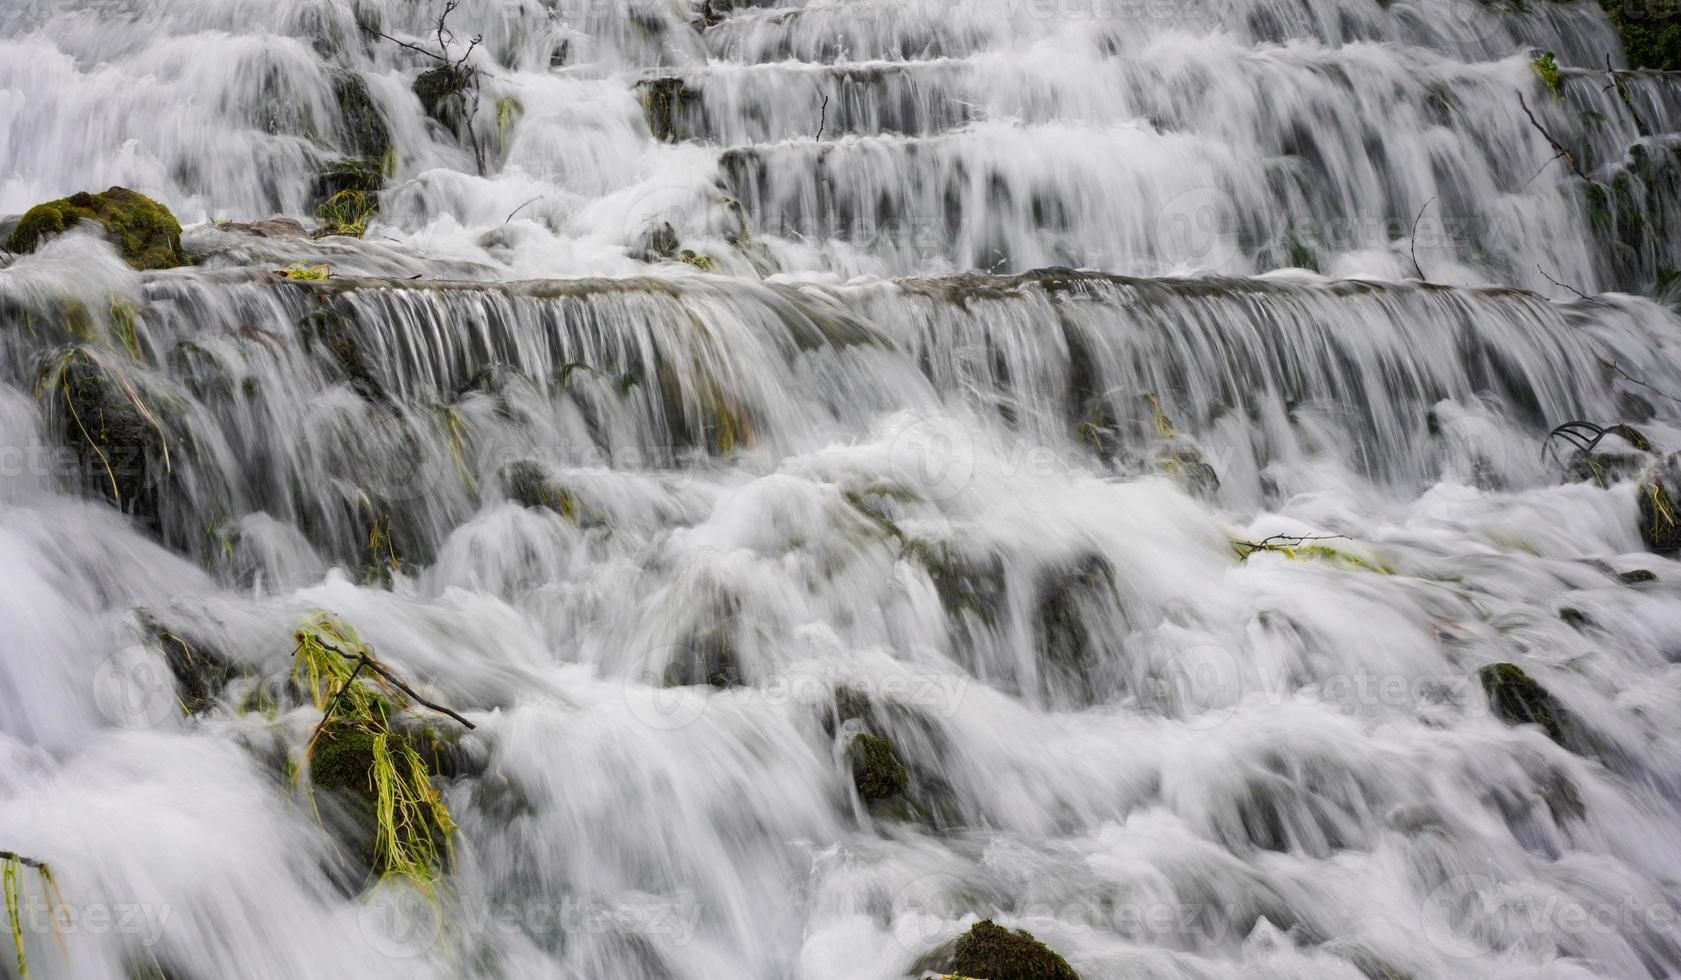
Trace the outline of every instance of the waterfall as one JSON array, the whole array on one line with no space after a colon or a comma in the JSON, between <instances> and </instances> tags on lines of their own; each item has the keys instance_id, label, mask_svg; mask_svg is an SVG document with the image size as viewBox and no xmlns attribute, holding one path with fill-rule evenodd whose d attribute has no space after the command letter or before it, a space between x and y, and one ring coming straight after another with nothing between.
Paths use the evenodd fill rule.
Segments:
<instances>
[{"instance_id":1,"label":"waterfall","mask_svg":"<svg viewBox=\"0 0 1681 980\"><path fill-rule=\"evenodd\" d=\"M1680 477L1681 74L1630 67L1614 16L1585 0L612 0L0 0L0 238L29 246L0 254L0 850L15 949L0 938L0 975L87 978L511 977L858 980L953 974L978 921L1028 931L1081 978L1675 977L1681 966L1681 536L1670 495ZM116 186L164 204L181 224L184 264L144 262L98 221L32 239L32 207Z\"/></svg>"}]
</instances>

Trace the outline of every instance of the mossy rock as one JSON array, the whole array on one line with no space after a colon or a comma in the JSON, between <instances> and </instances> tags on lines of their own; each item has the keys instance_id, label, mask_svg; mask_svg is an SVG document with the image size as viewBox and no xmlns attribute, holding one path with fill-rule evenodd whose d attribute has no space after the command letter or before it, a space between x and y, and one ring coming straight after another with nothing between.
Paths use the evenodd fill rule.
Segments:
<instances>
[{"instance_id":1,"label":"mossy rock","mask_svg":"<svg viewBox=\"0 0 1681 980\"><path fill-rule=\"evenodd\" d=\"M379 801L374 772L376 732L362 725L336 720L322 728L310 752L309 774L314 793L337 802L350 824L341 828L346 844L357 856L371 876L380 877L388 871L379 849L377 810ZM413 745L425 760L429 748L406 731L387 732L389 749L395 758L403 748ZM441 850L446 838L446 830L428 815L425 830Z\"/></svg>"},{"instance_id":2,"label":"mossy rock","mask_svg":"<svg viewBox=\"0 0 1681 980\"><path fill-rule=\"evenodd\" d=\"M689 87L683 78L673 76L654 79L638 83L645 114L651 134L658 140L674 143L691 135L685 123L691 113L703 105L700 93Z\"/></svg>"},{"instance_id":3,"label":"mossy rock","mask_svg":"<svg viewBox=\"0 0 1681 980\"><path fill-rule=\"evenodd\" d=\"M887 799L905 791L909 784L909 772L896 756L892 742L885 738L865 733L860 733L854 736L848 748L854 785L863 800L872 801Z\"/></svg>"},{"instance_id":4,"label":"mossy rock","mask_svg":"<svg viewBox=\"0 0 1681 980\"><path fill-rule=\"evenodd\" d=\"M666 668L666 686L682 686L705 685L721 689L741 686L744 682L743 672L735 652L734 620L724 619L707 628L693 633L681 645L681 655Z\"/></svg>"},{"instance_id":5,"label":"mossy rock","mask_svg":"<svg viewBox=\"0 0 1681 980\"><path fill-rule=\"evenodd\" d=\"M1520 668L1508 661L1483 666L1478 673L1479 680L1495 714L1509 725L1538 724L1554 741L1562 743L1563 732L1561 723L1565 716L1562 708L1548 691Z\"/></svg>"},{"instance_id":6,"label":"mossy rock","mask_svg":"<svg viewBox=\"0 0 1681 980\"><path fill-rule=\"evenodd\" d=\"M334 96L340 111L338 128L344 149L353 157L376 161L384 160L392 146L389 127L383 112L371 96L364 78L353 72L342 72L334 79Z\"/></svg>"},{"instance_id":7,"label":"mossy rock","mask_svg":"<svg viewBox=\"0 0 1681 980\"><path fill-rule=\"evenodd\" d=\"M213 646L183 631L168 628L161 624L149 613L141 610L139 617L148 645L161 652L176 682L176 688L183 707L190 714L199 714L213 706L217 697L237 672L231 661Z\"/></svg>"},{"instance_id":8,"label":"mossy rock","mask_svg":"<svg viewBox=\"0 0 1681 980\"><path fill-rule=\"evenodd\" d=\"M322 226L317 235L344 235L360 238L379 209L378 193L384 189L385 177L378 163L367 160L346 158L332 162L316 175L312 187L312 202L315 213Z\"/></svg>"},{"instance_id":9,"label":"mossy rock","mask_svg":"<svg viewBox=\"0 0 1681 980\"><path fill-rule=\"evenodd\" d=\"M526 459L507 464L500 472L504 490L510 500L527 508L551 510L570 520L577 520L578 510L576 498L568 489L550 480L546 471L537 463Z\"/></svg>"},{"instance_id":10,"label":"mossy rock","mask_svg":"<svg viewBox=\"0 0 1681 980\"><path fill-rule=\"evenodd\" d=\"M461 120L463 101L463 92L471 84L472 76L467 69L457 69L452 66L441 66L421 73L412 84L411 89L419 100L425 115L446 126L453 127Z\"/></svg>"},{"instance_id":11,"label":"mossy rock","mask_svg":"<svg viewBox=\"0 0 1681 980\"><path fill-rule=\"evenodd\" d=\"M1097 656L1091 642L1094 632L1084 621L1085 610L1112 600L1115 590L1115 572L1112 564L1100 555L1089 554L1068 567L1049 571L1041 580L1038 603L1034 613L1034 626L1040 652L1049 666L1078 673L1085 671Z\"/></svg>"},{"instance_id":12,"label":"mossy rock","mask_svg":"<svg viewBox=\"0 0 1681 980\"><path fill-rule=\"evenodd\" d=\"M299 327L306 349L312 349L318 344L326 351L341 373L359 395L369 400L380 401L386 397L384 389L363 354L354 318L336 306L326 306L307 316Z\"/></svg>"},{"instance_id":13,"label":"mossy rock","mask_svg":"<svg viewBox=\"0 0 1681 980\"><path fill-rule=\"evenodd\" d=\"M1674 554L1681 550L1681 515L1676 512L1676 503L1667 490L1665 482L1661 476L1654 475L1641 485L1638 506L1638 524L1642 540L1648 550L1660 554Z\"/></svg>"},{"instance_id":14,"label":"mossy rock","mask_svg":"<svg viewBox=\"0 0 1681 980\"><path fill-rule=\"evenodd\" d=\"M1011 931L988 920L982 920L956 941L952 970L955 975L992 980L1078 980L1078 976L1064 959L1024 930Z\"/></svg>"},{"instance_id":15,"label":"mossy rock","mask_svg":"<svg viewBox=\"0 0 1681 980\"><path fill-rule=\"evenodd\" d=\"M83 487L107 499L123 511L153 522L158 517L158 485L166 441L158 423L146 417L127 389L94 356L79 349L64 355L43 394L54 401L63 441L76 449Z\"/></svg>"},{"instance_id":16,"label":"mossy rock","mask_svg":"<svg viewBox=\"0 0 1681 980\"><path fill-rule=\"evenodd\" d=\"M32 253L48 239L89 221L99 225L131 266L143 270L166 269L186 265L188 260L181 247L181 226L166 206L146 196L125 188L115 186L102 193L81 193L35 206L25 213L8 239L7 248L16 253Z\"/></svg>"},{"instance_id":17,"label":"mossy rock","mask_svg":"<svg viewBox=\"0 0 1681 980\"><path fill-rule=\"evenodd\" d=\"M977 617L984 625L990 627L996 624L996 612L1004 603L1006 586L1002 560L996 554L980 561L957 554L946 542L917 538L906 541L902 554L904 558L923 568L931 578L945 610L953 617L966 612Z\"/></svg>"}]
</instances>

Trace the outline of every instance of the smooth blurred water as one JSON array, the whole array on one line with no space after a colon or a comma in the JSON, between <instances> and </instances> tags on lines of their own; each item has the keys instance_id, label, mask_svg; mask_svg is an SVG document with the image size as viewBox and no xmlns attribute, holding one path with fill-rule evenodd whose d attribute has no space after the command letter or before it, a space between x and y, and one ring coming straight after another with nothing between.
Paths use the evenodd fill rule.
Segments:
<instances>
[{"instance_id":1,"label":"smooth blurred water","mask_svg":"<svg viewBox=\"0 0 1681 980\"><path fill-rule=\"evenodd\" d=\"M76 231L0 269L0 848L49 861L64 899L55 935L33 875L21 909L31 975L89 977L883 978L913 976L979 917L1030 930L1090 978L1671 977L1681 972L1681 568L1642 547L1635 480L1573 483L1540 446L1561 421L1633 422L1661 450L1680 448L1681 332L1659 280L1681 262L1671 140L1681 125L1681 90L1661 73L1619 74L1616 35L1596 4L1243 0L1218 3L813 0L752 5L465 0L447 23L481 75L472 137L427 118L410 87L428 59L357 30L358 20L415 44L434 44L438 6L411 0L0 2L0 213L115 183L165 201L186 225L191 268L135 274L96 236ZM390 883L364 890L349 848L288 780L320 713L285 692L296 623L320 609L353 623L387 663L474 722L441 786L460 827L436 905ZM156 413L160 442L144 458L156 504L119 512L72 440L58 372L69 352L121 380ZM395 168L365 238L264 237L225 223L311 214L314 174L354 150L335 92L351 71L390 129ZM851 782L841 688L870 698L866 719L910 769L908 804L866 807ZM1476 671L1507 660L1545 684L1573 719L1564 745L1492 714ZM190 716L155 638L161 627L222 658L234 679ZM1275 534L1325 536L1329 554L1234 553ZM517 472L564 487L570 512L520 505ZM1566 67L1556 96L1529 66L1540 48ZM273 272L324 263L331 279L290 282Z\"/></svg>"}]
</instances>

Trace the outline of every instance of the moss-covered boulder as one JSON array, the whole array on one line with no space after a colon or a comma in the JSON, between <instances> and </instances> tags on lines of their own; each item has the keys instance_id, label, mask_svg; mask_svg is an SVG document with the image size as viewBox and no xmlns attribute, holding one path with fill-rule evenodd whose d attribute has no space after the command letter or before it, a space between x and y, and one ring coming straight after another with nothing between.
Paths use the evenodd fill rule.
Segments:
<instances>
[{"instance_id":1,"label":"moss-covered boulder","mask_svg":"<svg viewBox=\"0 0 1681 980\"><path fill-rule=\"evenodd\" d=\"M1024 930L1012 931L983 919L957 940L951 971L956 975L987 980L1078 980L1078 976L1064 959Z\"/></svg>"},{"instance_id":2,"label":"moss-covered boulder","mask_svg":"<svg viewBox=\"0 0 1681 980\"><path fill-rule=\"evenodd\" d=\"M462 119L464 102L463 94L472 82L470 70L446 65L422 72L412 84L412 90L420 102L423 110L429 117L442 124L453 128Z\"/></svg>"},{"instance_id":3,"label":"moss-covered boulder","mask_svg":"<svg viewBox=\"0 0 1681 980\"><path fill-rule=\"evenodd\" d=\"M1549 692L1520 668L1508 661L1483 666L1478 673L1479 680L1494 713L1509 725L1537 724L1556 742L1563 742L1562 722L1565 716L1564 711Z\"/></svg>"},{"instance_id":4,"label":"moss-covered boulder","mask_svg":"<svg viewBox=\"0 0 1681 980\"><path fill-rule=\"evenodd\" d=\"M353 157L374 161L383 161L392 148L389 128L383 112L372 97L363 76L352 72L342 72L334 79L334 96L339 109L338 125L340 140L345 150Z\"/></svg>"},{"instance_id":5,"label":"moss-covered boulder","mask_svg":"<svg viewBox=\"0 0 1681 980\"><path fill-rule=\"evenodd\" d=\"M130 265L142 270L167 269L187 264L188 260L181 247L181 225L166 206L146 196L122 187L112 187L103 193L81 193L35 206L25 213L7 241L7 248L13 252L31 253L47 240L87 221L98 225Z\"/></svg>"},{"instance_id":6,"label":"moss-covered boulder","mask_svg":"<svg viewBox=\"0 0 1681 980\"><path fill-rule=\"evenodd\" d=\"M378 193L384 189L385 177L376 161L348 158L331 162L317 174L312 186L312 200L316 216L322 225L317 235L341 235L360 238L379 209Z\"/></svg>"},{"instance_id":7,"label":"moss-covered boulder","mask_svg":"<svg viewBox=\"0 0 1681 980\"><path fill-rule=\"evenodd\" d=\"M309 773L311 786L318 799L325 798L341 819L332 821L345 843L373 877L382 876L394 870L380 841L381 778L377 741L382 735L361 724L335 720L322 728L309 754ZM419 735L390 730L384 732L387 773L383 780L401 790L401 781L415 777L403 770L408 750L413 749L424 758L428 746ZM429 838L440 853L449 830L427 807L406 810L406 816L417 819L425 826L406 830L418 832L422 841ZM432 774L424 769L420 775L422 785L428 785Z\"/></svg>"},{"instance_id":8,"label":"moss-covered boulder","mask_svg":"<svg viewBox=\"0 0 1681 980\"><path fill-rule=\"evenodd\" d=\"M213 706L216 699L237 672L231 661L211 644L200 639L183 630L163 625L149 612L142 610L138 615L148 645L162 653L166 664L174 678L183 709L189 714L198 714Z\"/></svg>"},{"instance_id":9,"label":"moss-covered boulder","mask_svg":"<svg viewBox=\"0 0 1681 980\"><path fill-rule=\"evenodd\" d=\"M163 476L166 444L161 420L133 386L101 356L80 348L67 352L55 362L40 388L49 414L58 419L62 439L78 453L78 472L86 489L105 498L125 512L150 521L157 518L158 485Z\"/></svg>"},{"instance_id":10,"label":"moss-covered boulder","mask_svg":"<svg viewBox=\"0 0 1681 980\"><path fill-rule=\"evenodd\" d=\"M885 799L903 792L909 785L909 772L896 756L892 742L885 738L865 733L860 733L854 736L848 748L854 785L862 799L869 801Z\"/></svg>"}]
</instances>

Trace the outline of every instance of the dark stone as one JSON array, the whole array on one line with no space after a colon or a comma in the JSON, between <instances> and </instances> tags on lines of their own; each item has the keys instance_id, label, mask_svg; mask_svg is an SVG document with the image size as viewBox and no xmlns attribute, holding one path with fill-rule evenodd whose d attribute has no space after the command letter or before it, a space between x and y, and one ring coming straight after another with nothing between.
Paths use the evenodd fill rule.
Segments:
<instances>
[{"instance_id":1,"label":"dark stone","mask_svg":"<svg viewBox=\"0 0 1681 980\"><path fill-rule=\"evenodd\" d=\"M848 748L854 784L863 800L869 801L885 799L903 792L909 786L909 772L896 756L893 745L888 739L866 733L861 733L854 736Z\"/></svg>"},{"instance_id":2,"label":"dark stone","mask_svg":"<svg viewBox=\"0 0 1681 980\"><path fill-rule=\"evenodd\" d=\"M1562 742L1563 709L1548 691L1514 664L1503 662L1483 666L1478 673L1480 683L1496 715L1509 725L1537 724L1556 742Z\"/></svg>"},{"instance_id":3,"label":"dark stone","mask_svg":"<svg viewBox=\"0 0 1681 980\"><path fill-rule=\"evenodd\" d=\"M340 110L339 125L341 144L348 155L376 162L382 160L391 148L391 139L388 125L381 109L373 99L362 76L353 72L343 72L334 79L334 95Z\"/></svg>"},{"instance_id":4,"label":"dark stone","mask_svg":"<svg viewBox=\"0 0 1681 980\"><path fill-rule=\"evenodd\" d=\"M469 70L445 65L423 72L414 81L412 88L427 116L444 125L453 128L463 117L463 91L471 84L472 78Z\"/></svg>"},{"instance_id":5,"label":"dark stone","mask_svg":"<svg viewBox=\"0 0 1681 980\"><path fill-rule=\"evenodd\" d=\"M1637 569L1618 574L1619 580L1626 584L1637 584L1657 581L1657 576L1651 570Z\"/></svg>"}]
</instances>

